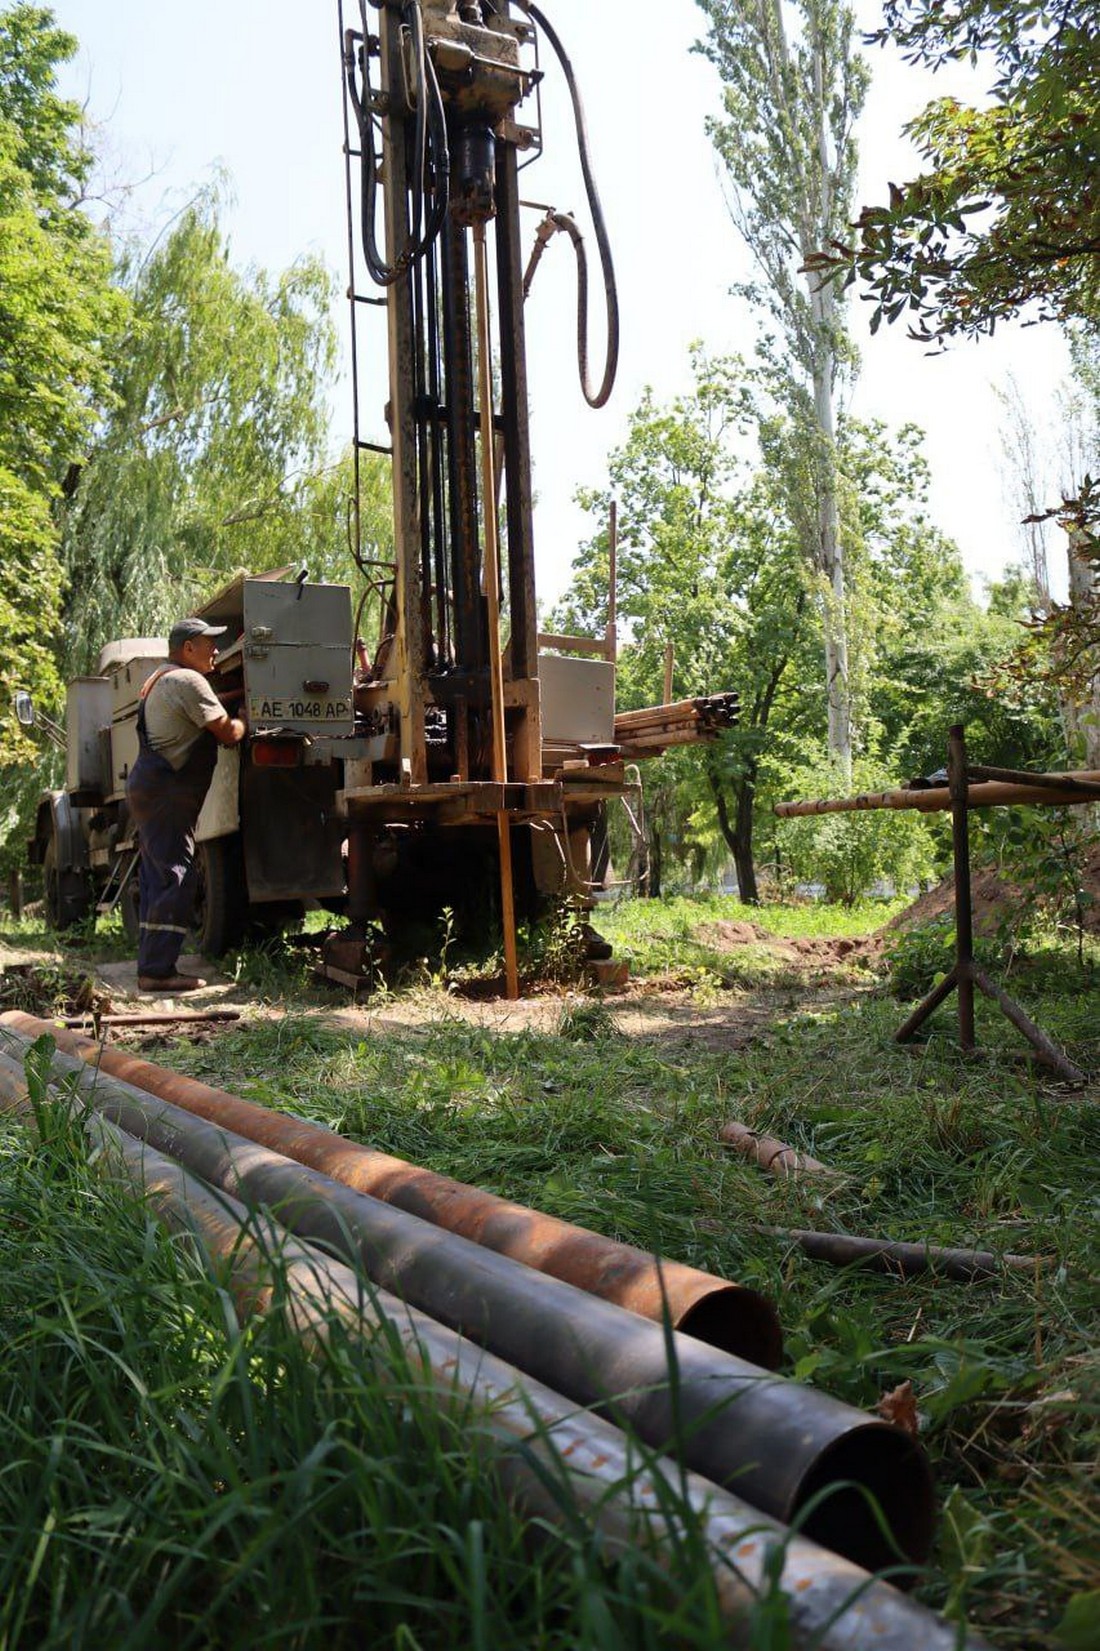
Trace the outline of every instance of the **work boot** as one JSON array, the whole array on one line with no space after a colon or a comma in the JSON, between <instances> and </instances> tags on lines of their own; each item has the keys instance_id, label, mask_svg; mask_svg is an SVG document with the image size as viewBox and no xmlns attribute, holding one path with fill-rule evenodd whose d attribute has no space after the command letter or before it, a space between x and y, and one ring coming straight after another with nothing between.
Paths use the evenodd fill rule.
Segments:
<instances>
[{"instance_id":1,"label":"work boot","mask_svg":"<svg viewBox=\"0 0 1100 1651\"><path fill-rule=\"evenodd\" d=\"M161 996L174 995L197 990L205 987L208 983L204 978L192 975L175 973L165 976L139 976L138 981L139 990L145 993Z\"/></svg>"}]
</instances>

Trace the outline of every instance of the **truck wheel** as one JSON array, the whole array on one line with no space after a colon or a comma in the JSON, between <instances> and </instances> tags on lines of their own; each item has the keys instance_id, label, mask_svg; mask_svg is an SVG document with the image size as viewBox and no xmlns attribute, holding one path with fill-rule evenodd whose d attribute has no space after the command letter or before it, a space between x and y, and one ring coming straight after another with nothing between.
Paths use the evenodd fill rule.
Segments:
<instances>
[{"instance_id":1,"label":"truck wheel","mask_svg":"<svg viewBox=\"0 0 1100 1651\"><path fill-rule=\"evenodd\" d=\"M83 919L91 909L92 899L86 878L78 871L60 869L58 862L58 849L56 836L52 834L46 843L42 858L45 912L49 925L59 931L72 927Z\"/></svg>"},{"instance_id":2,"label":"truck wheel","mask_svg":"<svg viewBox=\"0 0 1100 1651\"><path fill-rule=\"evenodd\" d=\"M204 841L197 846L198 887L190 940L198 951L210 957L217 957L239 945L245 933L248 905L240 833Z\"/></svg>"},{"instance_id":3,"label":"truck wheel","mask_svg":"<svg viewBox=\"0 0 1100 1651\"><path fill-rule=\"evenodd\" d=\"M136 945L140 937L140 910L139 865L135 865L119 898L118 905L124 930L129 940Z\"/></svg>"}]
</instances>

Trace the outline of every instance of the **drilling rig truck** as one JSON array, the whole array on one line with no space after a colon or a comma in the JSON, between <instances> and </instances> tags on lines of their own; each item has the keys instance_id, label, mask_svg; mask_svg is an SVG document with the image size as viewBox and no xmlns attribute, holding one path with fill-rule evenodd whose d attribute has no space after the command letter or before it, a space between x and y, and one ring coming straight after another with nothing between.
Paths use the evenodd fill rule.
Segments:
<instances>
[{"instance_id":1,"label":"drilling rig truck","mask_svg":"<svg viewBox=\"0 0 1100 1651\"><path fill-rule=\"evenodd\" d=\"M360 638L350 587L311 583L307 575L239 576L196 611L228 630L211 683L249 731L242 747L222 750L198 828L200 891L196 945L214 956L239 940L246 923L320 902L345 918L323 941L321 972L352 986L372 973L381 930L450 907L490 905L501 922L510 990L515 988L515 916L553 895L591 904L594 830L606 804L628 792L628 764L678 743L712 737L736 718L736 696L723 694L615 715L614 573L605 638L541 635L537 625L524 305L540 255L552 236L563 230L577 253L579 362L582 391L593 408L607 401L615 376L619 324L612 261L571 63L549 19L529 0L362 0L351 17L340 1L356 483L350 526L355 560L381 599L381 635ZM67 786L42 798L30 855L44 867L48 912L60 925L115 904L136 924L136 842L126 815L125 780L136 755L136 713L142 680L166 655L162 639L108 642L96 673L70 685L66 714ZM520 171L542 152L539 91L548 47L567 82L607 308L606 353L599 384L590 384L586 349L588 277L584 237L567 213L542 209L525 266ZM360 455L384 450L392 463L394 556L384 567L364 554L358 511ZM365 431L360 332L371 316L385 316L389 381L373 399L385 433Z\"/></svg>"}]
</instances>

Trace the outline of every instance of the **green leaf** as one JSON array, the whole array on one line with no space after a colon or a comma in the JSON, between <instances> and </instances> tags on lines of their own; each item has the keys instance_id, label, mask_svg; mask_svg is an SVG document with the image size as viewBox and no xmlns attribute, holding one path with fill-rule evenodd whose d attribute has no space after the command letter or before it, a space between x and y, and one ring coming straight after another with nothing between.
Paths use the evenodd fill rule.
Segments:
<instances>
[{"instance_id":1,"label":"green leaf","mask_svg":"<svg viewBox=\"0 0 1100 1651\"><path fill-rule=\"evenodd\" d=\"M1062 1617L1055 1630L1055 1637L1059 1645L1070 1651L1100 1651L1100 1590L1090 1590L1073 1595L1068 1602Z\"/></svg>"}]
</instances>

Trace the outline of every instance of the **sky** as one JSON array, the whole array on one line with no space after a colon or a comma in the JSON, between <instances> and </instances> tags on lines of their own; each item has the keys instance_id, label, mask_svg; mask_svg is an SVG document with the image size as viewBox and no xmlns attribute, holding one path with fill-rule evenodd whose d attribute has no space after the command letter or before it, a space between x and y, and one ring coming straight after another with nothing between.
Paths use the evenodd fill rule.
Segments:
<instances>
[{"instance_id":1,"label":"sky","mask_svg":"<svg viewBox=\"0 0 1100 1651\"><path fill-rule=\"evenodd\" d=\"M613 249L621 308L622 347L616 387L608 407L592 412L581 398L575 362L575 276L565 237L555 238L542 261L527 308L538 593L544 605L562 593L578 548L594 525L572 502L576 487L601 485L607 453L624 439L629 415L648 385L662 401L689 387L688 346L700 339L714 352L751 354L760 323L728 290L751 271L728 215L704 119L720 107L717 76L691 48L705 19L691 0L541 0L571 57L584 101L592 158ZM320 254L346 284L346 223L342 153L342 98L336 0L190 0L182 9L136 0L53 0L57 20L82 43L62 88L87 108L106 186L129 186L121 223L150 236L202 185L223 172L232 186L224 223L236 262L279 270L304 253ZM1008 326L986 339L931 356L898 325L871 338L858 303L851 320L864 363L850 410L895 426L913 420L926 430L933 520L958 543L976 586L1022 555L1016 516L1007 499L999 430L1005 419L994 392L1013 376L1040 427L1052 424L1053 394L1068 368L1064 344L1055 328ZM978 102L983 82L964 67L934 77L869 47L872 87L860 129L859 203L883 200L888 181L907 178L918 168L900 128L931 96L949 92ZM521 179L523 198L585 215L572 121L560 74L547 50L543 114L544 154ZM386 390L383 325L379 319L364 354L362 433L382 438ZM333 451L351 436L351 391L346 377L331 390ZM593 270L592 376L603 359L598 275ZM856 13L865 27L878 21L875 0L860 0ZM525 225L528 245L541 213L531 210Z\"/></svg>"}]
</instances>

